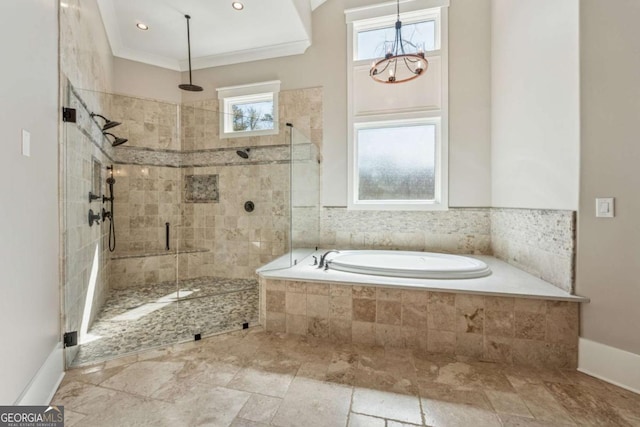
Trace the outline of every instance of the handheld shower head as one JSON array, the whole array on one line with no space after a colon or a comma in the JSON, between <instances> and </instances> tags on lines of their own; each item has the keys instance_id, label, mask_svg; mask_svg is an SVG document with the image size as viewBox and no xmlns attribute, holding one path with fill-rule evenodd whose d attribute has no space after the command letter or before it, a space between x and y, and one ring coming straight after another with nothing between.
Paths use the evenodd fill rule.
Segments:
<instances>
[{"instance_id":1,"label":"handheld shower head","mask_svg":"<svg viewBox=\"0 0 640 427\"><path fill-rule=\"evenodd\" d=\"M105 122L105 123L102 128L103 131L110 129L117 126L121 124L121 123L116 121L112 121L103 116L99 114L93 113L91 113L91 117L98 117L102 118Z\"/></svg>"},{"instance_id":2,"label":"handheld shower head","mask_svg":"<svg viewBox=\"0 0 640 427\"><path fill-rule=\"evenodd\" d=\"M245 150L237 150L236 153L239 156L244 159L248 159L249 157L250 148L246 148Z\"/></svg>"},{"instance_id":3,"label":"handheld shower head","mask_svg":"<svg viewBox=\"0 0 640 427\"><path fill-rule=\"evenodd\" d=\"M105 132L102 133L106 136L107 135L114 137L114 141L112 143L112 147L115 147L123 144L127 142L129 140L125 138L120 138L116 136L111 133Z\"/></svg>"}]
</instances>

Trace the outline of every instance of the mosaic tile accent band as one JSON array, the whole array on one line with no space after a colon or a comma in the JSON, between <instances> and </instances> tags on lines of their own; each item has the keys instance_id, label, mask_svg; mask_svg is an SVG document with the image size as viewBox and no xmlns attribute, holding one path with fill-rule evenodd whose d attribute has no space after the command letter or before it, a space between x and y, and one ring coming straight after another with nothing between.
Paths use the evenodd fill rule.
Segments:
<instances>
[{"instance_id":1,"label":"mosaic tile accent band","mask_svg":"<svg viewBox=\"0 0 640 427\"><path fill-rule=\"evenodd\" d=\"M336 284L260 279L261 321L266 330L296 335L307 335L336 342L355 343L380 346L412 348L430 352L464 356L479 360L537 367L575 368L577 364L578 333L579 329L578 303L534 299L494 297L462 294Z\"/></svg>"}]
</instances>

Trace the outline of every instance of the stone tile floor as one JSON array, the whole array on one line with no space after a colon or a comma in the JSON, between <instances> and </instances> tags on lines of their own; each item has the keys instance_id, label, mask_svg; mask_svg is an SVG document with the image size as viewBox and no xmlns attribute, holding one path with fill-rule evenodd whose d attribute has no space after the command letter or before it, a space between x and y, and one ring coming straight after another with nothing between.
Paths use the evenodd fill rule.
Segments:
<instances>
[{"instance_id":1,"label":"stone tile floor","mask_svg":"<svg viewBox=\"0 0 640 427\"><path fill-rule=\"evenodd\" d=\"M255 279L229 279L213 277L203 277L181 281L178 285L170 282L112 290L108 298L90 329L88 334L96 339L80 346L78 353L71 364L75 366L124 355L142 350L194 339L195 334L199 333L204 336L242 328L242 323L247 322L252 326L258 322L258 285ZM179 289L195 291L179 301L164 298L168 295L173 294Z\"/></svg>"},{"instance_id":2,"label":"stone tile floor","mask_svg":"<svg viewBox=\"0 0 640 427\"><path fill-rule=\"evenodd\" d=\"M51 403L65 406L66 426L268 426L348 426L352 427L451 426L640 426L640 396L575 371L545 370L485 363L397 348L370 347L352 344L334 344L316 339L267 333L258 327L113 360L87 367L69 370Z\"/></svg>"}]
</instances>

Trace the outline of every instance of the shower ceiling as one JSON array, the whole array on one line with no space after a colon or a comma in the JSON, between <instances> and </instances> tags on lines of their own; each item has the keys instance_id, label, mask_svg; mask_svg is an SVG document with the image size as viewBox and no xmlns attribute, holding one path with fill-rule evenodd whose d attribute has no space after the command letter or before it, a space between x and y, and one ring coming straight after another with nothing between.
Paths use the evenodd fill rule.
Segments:
<instances>
[{"instance_id":1,"label":"shower ceiling","mask_svg":"<svg viewBox=\"0 0 640 427\"><path fill-rule=\"evenodd\" d=\"M184 14L191 14L192 69L198 69L303 53L311 43L311 12L326 0L244 0L244 10L239 11L232 8L230 0L98 0L101 15L114 56L175 70L188 71L188 63L185 49L186 39L184 28ZM149 31L139 31L137 23L144 23L149 27Z\"/></svg>"}]
</instances>

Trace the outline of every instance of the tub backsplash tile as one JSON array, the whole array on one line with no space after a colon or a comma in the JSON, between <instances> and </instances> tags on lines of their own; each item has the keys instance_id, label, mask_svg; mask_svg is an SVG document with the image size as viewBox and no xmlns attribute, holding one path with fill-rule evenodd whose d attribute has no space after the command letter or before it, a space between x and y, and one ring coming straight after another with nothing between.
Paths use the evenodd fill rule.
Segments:
<instances>
[{"instance_id":1,"label":"tub backsplash tile","mask_svg":"<svg viewBox=\"0 0 640 427\"><path fill-rule=\"evenodd\" d=\"M568 292L573 292L574 274L576 216L574 211L530 209L513 209L491 208L491 245L494 256L507 262Z\"/></svg>"},{"instance_id":2,"label":"tub backsplash tile","mask_svg":"<svg viewBox=\"0 0 640 427\"><path fill-rule=\"evenodd\" d=\"M415 211L360 211L343 208L328 207L321 210L321 245L326 248L359 249L380 249L430 251L460 254L474 254L493 255L568 292L573 292L575 239L575 211L528 209L480 208L452 208L447 211L419 212Z\"/></svg>"},{"instance_id":3,"label":"tub backsplash tile","mask_svg":"<svg viewBox=\"0 0 640 427\"><path fill-rule=\"evenodd\" d=\"M490 215L488 209L480 208L476 209L456 208L441 212L387 211L359 211L342 208L323 208L321 214L321 245L325 247L334 247L346 249L381 249L438 251L451 253L484 254L491 254L490 223Z\"/></svg>"}]
</instances>

